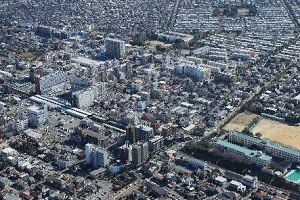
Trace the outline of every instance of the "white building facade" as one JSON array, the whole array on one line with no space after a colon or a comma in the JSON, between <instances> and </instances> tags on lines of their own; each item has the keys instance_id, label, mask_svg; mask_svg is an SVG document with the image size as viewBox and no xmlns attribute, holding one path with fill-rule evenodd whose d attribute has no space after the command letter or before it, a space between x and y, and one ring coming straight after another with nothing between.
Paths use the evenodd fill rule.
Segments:
<instances>
[{"instance_id":1,"label":"white building facade","mask_svg":"<svg viewBox=\"0 0 300 200\"><path fill-rule=\"evenodd\" d=\"M154 138L150 139L149 142L149 150L151 154L155 153L163 148L164 138L161 136L154 136Z\"/></svg>"},{"instance_id":2,"label":"white building facade","mask_svg":"<svg viewBox=\"0 0 300 200\"><path fill-rule=\"evenodd\" d=\"M85 145L85 149L86 161L87 164L92 164L92 151L94 147L94 145L93 144L89 144L89 143Z\"/></svg>"},{"instance_id":3,"label":"white building facade","mask_svg":"<svg viewBox=\"0 0 300 200\"><path fill-rule=\"evenodd\" d=\"M68 81L68 76L66 72L58 72L42 77L37 77L36 82L36 93L40 94L44 94L55 93L63 91L65 88L66 90L66 84Z\"/></svg>"},{"instance_id":4,"label":"white building facade","mask_svg":"<svg viewBox=\"0 0 300 200\"><path fill-rule=\"evenodd\" d=\"M97 168L101 167L105 167L109 164L109 160L108 156L109 156L108 152L98 147L96 147L92 144L89 144L89 143L85 145L85 149L86 161L87 164L92 164L93 166L93 167Z\"/></svg>"},{"instance_id":5,"label":"white building facade","mask_svg":"<svg viewBox=\"0 0 300 200\"><path fill-rule=\"evenodd\" d=\"M263 149L264 149L265 153L266 153L272 156L293 162L300 162L300 152L299 150L288 147L282 145L265 139L261 139L243 134L238 132L234 132L234 133L229 134L229 141L237 143L242 144L245 146L250 147L251 145L255 145Z\"/></svg>"},{"instance_id":6,"label":"white building facade","mask_svg":"<svg viewBox=\"0 0 300 200\"><path fill-rule=\"evenodd\" d=\"M78 108L85 108L90 106L93 105L94 100L98 97L98 88L95 86L91 87L86 90L83 90L72 93L72 105Z\"/></svg>"},{"instance_id":7,"label":"white building facade","mask_svg":"<svg viewBox=\"0 0 300 200\"><path fill-rule=\"evenodd\" d=\"M29 126L36 128L43 124L45 124L48 120L48 110L46 105L42 105L41 107L33 106L32 106L27 109L28 117L28 122Z\"/></svg>"},{"instance_id":8,"label":"white building facade","mask_svg":"<svg viewBox=\"0 0 300 200\"><path fill-rule=\"evenodd\" d=\"M94 148L92 152L93 164L94 167L97 168L101 167L105 167L109 164L108 155L107 151L104 150L99 148Z\"/></svg>"},{"instance_id":9,"label":"white building facade","mask_svg":"<svg viewBox=\"0 0 300 200\"><path fill-rule=\"evenodd\" d=\"M185 60L185 61L180 60L176 63L175 68L175 70L177 74L186 75L194 78L198 81L205 81L209 79L211 74L211 69L202 64L197 64L191 61L189 61Z\"/></svg>"}]
</instances>

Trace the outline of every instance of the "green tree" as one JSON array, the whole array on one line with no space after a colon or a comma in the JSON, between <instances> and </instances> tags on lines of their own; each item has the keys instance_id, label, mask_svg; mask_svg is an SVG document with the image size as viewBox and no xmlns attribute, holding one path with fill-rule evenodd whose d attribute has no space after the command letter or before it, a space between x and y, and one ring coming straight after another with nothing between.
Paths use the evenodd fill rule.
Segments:
<instances>
[{"instance_id":1,"label":"green tree","mask_svg":"<svg viewBox=\"0 0 300 200\"><path fill-rule=\"evenodd\" d=\"M256 137L261 138L262 136L263 135L259 132L255 134Z\"/></svg>"},{"instance_id":2,"label":"green tree","mask_svg":"<svg viewBox=\"0 0 300 200\"><path fill-rule=\"evenodd\" d=\"M221 9L217 8L213 10L212 16L216 17L217 16L221 14L222 13Z\"/></svg>"},{"instance_id":3,"label":"green tree","mask_svg":"<svg viewBox=\"0 0 300 200\"><path fill-rule=\"evenodd\" d=\"M163 45L156 45L156 51L163 52L164 52L168 49L167 48L162 46Z\"/></svg>"},{"instance_id":4,"label":"green tree","mask_svg":"<svg viewBox=\"0 0 300 200\"><path fill-rule=\"evenodd\" d=\"M185 47L186 46L185 42L181 39L176 39L178 40L175 40L173 47L177 49L181 49Z\"/></svg>"},{"instance_id":5,"label":"green tree","mask_svg":"<svg viewBox=\"0 0 300 200\"><path fill-rule=\"evenodd\" d=\"M244 128L244 130L242 132L243 134L253 136L253 134L248 128Z\"/></svg>"},{"instance_id":6,"label":"green tree","mask_svg":"<svg viewBox=\"0 0 300 200\"><path fill-rule=\"evenodd\" d=\"M150 31L152 32L148 32L147 31L146 36L149 40L157 40L158 35L154 32Z\"/></svg>"},{"instance_id":7,"label":"green tree","mask_svg":"<svg viewBox=\"0 0 300 200\"><path fill-rule=\"evenodd\" d=\"M270 169L272 169L274 170L278 167L277 166L274 162L270 162L267 167Z\"/></svg>"}]
</instances>

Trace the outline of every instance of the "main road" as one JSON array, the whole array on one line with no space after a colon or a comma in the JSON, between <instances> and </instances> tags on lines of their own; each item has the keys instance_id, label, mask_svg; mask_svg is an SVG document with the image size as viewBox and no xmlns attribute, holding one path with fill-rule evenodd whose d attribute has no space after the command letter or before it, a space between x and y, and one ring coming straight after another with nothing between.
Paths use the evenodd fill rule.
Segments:
<instances>
[{"instance_id":1,"label":"main road","mask_svg":"<svg viewBox=\"0 0 300 200\"><path fill-rule=\"evenodd\" d=\"M179 3L180 0L176 0L173 12L171 16L170 17L169 22L167 27L168 31L174 24L176 19L176 16L178 11Z\"/></svg>"}]
</instances>

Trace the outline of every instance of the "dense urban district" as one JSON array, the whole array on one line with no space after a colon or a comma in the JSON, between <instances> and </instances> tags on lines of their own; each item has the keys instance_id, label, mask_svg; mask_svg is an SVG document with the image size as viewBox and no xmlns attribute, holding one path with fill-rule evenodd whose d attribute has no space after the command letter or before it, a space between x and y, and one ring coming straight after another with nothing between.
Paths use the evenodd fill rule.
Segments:
<instances>
[{"instance_id":1,"label":"dense urban district","mask_svg":"<svg viewBox=\"0 0 300 200\"><path fill-rule=\"evenodd\" d=\"M11 200L32 200L36 199L51 200L76 199L93 200L134 199L143 200L154 199L171 200L190 199L233 200L237 199L270 200L300 200L300 0L74 0L2 0L0 7L0 199Z\"/></svg>"}]
</instances>

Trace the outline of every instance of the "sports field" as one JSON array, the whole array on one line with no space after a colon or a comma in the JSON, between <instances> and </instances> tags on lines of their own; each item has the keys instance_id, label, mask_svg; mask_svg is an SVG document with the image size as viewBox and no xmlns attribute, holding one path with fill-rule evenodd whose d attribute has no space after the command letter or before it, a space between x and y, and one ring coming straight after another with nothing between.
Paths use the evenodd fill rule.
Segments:
<instances>
[{"instance_id":1,"label":"sports field","mask_svg":"<svg viewBox=\"0 0 300 200\"><path fill-rule=\"evenodd\" d=\"M275 121L267 119L262 119L253 129L252 131L254 134L258 132L262 134L262 138L268 138L269 140L277 142L287 146L289 146L300 150L300 127L298 126L291 126Z\"/></svg>"},{"instance_id":2,"label":"sports field","mask_svg":"<svg viewBox=\"0 0 300 200\"><path fill-rule=\"evenodd\" d=\"M248 128L248 127L255 118L259 116L258 115L244 112L242 113L240 113L234 117L231 121L224 126L223 129L229 131L242 131L246 128Z\"/></svg>"}]
</instances>

